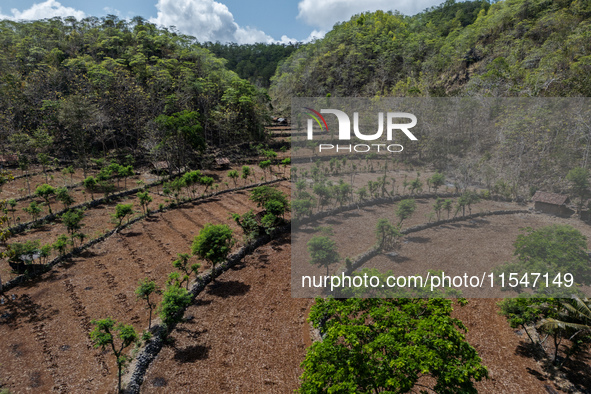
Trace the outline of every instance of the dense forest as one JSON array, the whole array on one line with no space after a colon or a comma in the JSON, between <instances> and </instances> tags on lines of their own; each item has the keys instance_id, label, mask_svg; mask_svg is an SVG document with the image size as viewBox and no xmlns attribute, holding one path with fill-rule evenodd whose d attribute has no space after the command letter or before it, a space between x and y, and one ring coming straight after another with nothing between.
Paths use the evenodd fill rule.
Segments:
<instances>
[{"instance_id":1,"label":"dense forest","mask_svg":"<svg viewBox=\"0 0 591 394\"><path fill-rule=\"evenodd\" d=\"M280 44L263 44L263 43L239 45L235 43L224 44L207 42L201 45L217 56L227 60L226 67L235 72L242 78L248 80L255 85L267 88L270 86L270 79L275 73L278 63L288 57L302 45L300 43Z\"/></svg>"},{"instance_id":2,"label":"dense forest","mask_svg":"<svg viewBox=\"0 0 591 394\"><path fill-rule=\"evenodd\" d=\"M167 162L173 167L179 168L199 158L199 152L207 149L265 139L263 125L267 118L268 100L267 94L223 66L225 62L198 45L192 37L182 35L172 30L158 28L140 17L128 21L108 16L103 18L90 17L79 21L74 18L57 18L27 22L0 21L0 145L4 153L11 152L31 157L52 147L52 154L62 159L75 159L85 168L88 155L101 156L109 151Z\"/></svg>"},{"instance_id":3,"label":"dense forest","mask_svg":"<svg viewBox=\"0 0 591 394\"><path fill-rule=\"evenodd\" d=\"M353 16L348 22L338 24L321 40L303 46L280 64L269 91L276 109L289 113L291 97L374 97L378 96L421 97L580 97L591 96L591 2L582 0L508 0L499 2L477 1L457 2L449 0L441 5L412 16L380 11ZM565 192L569 184L565 178L569 170L575 167L587 168L591 133L588 100L575 103L582 108L575 120L566 127L559 120L543 117L515 115L506 119L495 131L470 128L468 122L450 124L438 131L422 134L413 156L452 175L466 184L496 185L509 196L529 197L537 188Z\"/></svg>"},{"instance_id":4,"label":"dense forest","mask_svg":"<svg viewBox=\"0 0 591 394\"><path fill-rule=\"evenodd\" d=\"M396 13L380 11L355 15L350 21L338 24L323 39L302 47L280 66L274 78L271 93L278 103L286 107L291 96L315 97L328 95L343 97L370 96L436 96L473 95L512 96L587 96L591 94L589 79L591 68L591 3L583 0L509 0L491 4L487 1L447 2L410 17Z\"/></svg>"}]
</instances>

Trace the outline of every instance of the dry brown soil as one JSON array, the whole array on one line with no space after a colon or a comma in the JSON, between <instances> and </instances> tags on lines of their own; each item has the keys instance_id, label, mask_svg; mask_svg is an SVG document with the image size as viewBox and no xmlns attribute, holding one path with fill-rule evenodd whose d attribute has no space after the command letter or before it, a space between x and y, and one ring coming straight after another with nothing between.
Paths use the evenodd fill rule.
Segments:
<instances>
[{"instance_id":1,"label":"dry brown soil","mask_svg":"<svg viewBox=\"0 0 591 394\"><path fill-rule=\"evenodd\" d=\"M211 285L197 297L196 301L184 315L190 320L178 326L173 335L176 344L164 348L149 369L142 387L142 393L164 392L177 393L201 392L206 393L289 393L298 387L299 376L302 372L299 365L305 357L307 333L305 320L307 311L314 300L291 298L289 281L290 271L290 237L286 236L259 249L238 266L222 275L216 285Z\"/></svg>"}]
</instances>

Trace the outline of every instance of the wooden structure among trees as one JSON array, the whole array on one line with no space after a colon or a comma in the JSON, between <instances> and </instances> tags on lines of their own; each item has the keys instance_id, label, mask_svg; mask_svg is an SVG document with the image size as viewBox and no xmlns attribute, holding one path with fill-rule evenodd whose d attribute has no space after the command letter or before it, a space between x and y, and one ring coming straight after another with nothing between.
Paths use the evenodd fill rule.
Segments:
<instances>
[{"instance_id":1,"label":"wooden structure among trees","mask_svg":"<svg viewBox=\"0 0 591 394\"><path fill-rule=\"evenodd\" d=\"M554 215L564 217L569 217L575 212L566 206L569 202L569 196L555 193L537 191L532 198L534 205L535 210Z\"/></svg>"}]
</instances>

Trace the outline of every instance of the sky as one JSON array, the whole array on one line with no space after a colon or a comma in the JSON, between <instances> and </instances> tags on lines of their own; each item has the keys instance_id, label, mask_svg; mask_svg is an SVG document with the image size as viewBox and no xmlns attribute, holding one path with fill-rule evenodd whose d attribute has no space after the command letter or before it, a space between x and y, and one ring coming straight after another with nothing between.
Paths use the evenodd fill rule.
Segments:
<instances>
[{"instance_id":1,"label":"sky","mask_svg":"<svg viewBox=\"0 0 591 394\"><path fill-rule=\"evenodd\" d=\"M201 42L207 41L234 42L241 44L260 42L284 42L309 41L315 38L321 38L336 23L349 20L352 15L365 11L386 10L397 10L404 14L413 15L431 6L440 4L444 0L267 0L248 1L244 0L54 0L0 0L0 19L25 20L43 19L58 16L74 16L79 19L89 16L102 16L113 14L121 18L131 18L135 16L141 16L154 23L167 27L174 26L182 33L196 37Z\"/></svg>"}]
</instances>

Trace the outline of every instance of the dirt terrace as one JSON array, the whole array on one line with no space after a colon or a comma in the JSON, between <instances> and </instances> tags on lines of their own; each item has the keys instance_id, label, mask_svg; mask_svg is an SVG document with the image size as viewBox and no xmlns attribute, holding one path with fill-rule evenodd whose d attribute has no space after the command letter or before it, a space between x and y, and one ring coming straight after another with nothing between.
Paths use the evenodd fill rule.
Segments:
<instances>
[{"instance_id":1,"label":"dirt terrace","mask_svg":"<svg viewBox=\"0 0 591 394\"><path fill-rule=\"evenodd\" d=\"M256 207L248 200L249 191L221 195L221 196L173 210L140 222L88 250L82 255L27 284L9 291L5 305L0 306L0 359L2 363L0 382L15 392L48 392L52 390L62 392L107 392L116 386L116 371L113 355L92 349L88 337L92 320L111 316L120 322L132 323L139 332L148 326L148 312L143 303L136 299L134 292L139 280L148 277L163 285L168 274L174 270L171 264L177 253L188 252L193 238L206 223L229 223L240 240L243 234L229 218L229 212L243 213ZM285 182L278 185L280 191L289 192L289 185Z\"/></svg>"},{"instance_id":2,"label":"dirt terrace","mask_svg":"<svg viewBox=\"0 0 591 394\"><path fill-rule=\"evenodd\" d=\"M556 223L568 224L580 230L587 238L591 240L591 228L579 220L554 218L544 214L518 214L485 217L467 221L444 225L407 235L397 251L398 256L392 257L382 254L373 258L361 267L376 268L382 272L393 270L396 275L425 275L428 269L443 270L446 275L462 275L466 272L470 275L481 276L483 272L489 274L493 268L505 262L513 260L514 243L518 235L523 233L522 228L527 227L538 228ZM465 297L496 297L515 296L513 292L493 291L485 287L476 291L462 290ZM499 285L498 279L494 286Z\"/></svg>"},{"instance_id":3,"label":"dirt terrace","mask_svg":"<svg viewBox=\"0 0 591 394\"><path fill-rule=\"evenodd\" d=\"M376 205L344 212L305 226L300 232L292 234L293 244L293 284L294 288L301 287L301 275L326 275L326 268L312 266L308 263L309 257L306 245L310 238L318 234L316 230L320 227L330 226L335 234L331 237L336 243L341 258L357 256L371 248L376 242L375 228L379 219L386 218L392 223L397 224L398 220L395 215L396 203L389 203ZM416 199L417 208L413 215L403 222L403 229L418 225L428 221L426 217L431 212L435 199ZM498 210L527 209L528 208L511 203L490 201L482 201L471 208L473 213ZM403 245L410 240L415 240L418 248L427 249L436 254L440 252L436 246L432 248L425 243L419 243L423 236L423 231L403 238ZM390 265L384 264L378 268L395 269L400 268L400 264L393 265L389 258L384 256L378 256L377 258L385 259ZM458 248L457 244L444 237L449 247L452 255ZM329 273L339 272L342 263L330 266ZM518 228L529 224L513 223L515 232L518 232ZM506 243L511 251L515 237ZM459 222L462 224L447 225L446 227L463 226L470 223ZM474 244L464 239L461 245L468 244ZM447 213L443 212L441 218L447 218ZM368 262L364 267L375 267ZM421 272L415 270L410 274L414 275ZM409 268L417 265L408 264ZM401 262L406 257L400 257ZM507 260L501 260L497 263L501 263ZM403 256L403 252L397 251Z\"/></svg>"},{"instance_id":4,"label":"dirt terrace","mask_svg":"<svg viewBox=\"0 0 591 394\"><path fill-rule=\"evenodd\" d=\"M170 392L237 393L287 393L297 389L302 371L298 366L305 359L306 345L309 340L308 326L305 322L307 311L314 300L290 298L290 237L286 236L259 249L238 266L219 277L219 283L208 287L186 311L185 316L189 321L179 325L173 334L175 344L164 348L149 369L142 387L142 393Z\"/></svg>"},{"instance_id":5,"label":"dirt terrace","mask_svg":"<svg viewBox=\"0 0 591 394\"><path fill-rule=\"evenodd\" d=\"M128 204L133 204L133 208L136 213L142 213L142 208L136 195L134 194L122 198L114 199L110 202L102 204L85 211L85 217L82 222L83 226L80 231L87 236L86 241L93 239L114 228L111 215L115 212L116 205L121 203ZM28 240L39 240L41 245L55 242L59 235L68 233L65 227L59 219L50 223L12 237L8 242L24 242ZM162 186L153 186L150 190L153 201L149 206L150 209L157 209L160 203L166 205L173 200L162 195ZM223 171L204 171L204 175L211 176L218 182L222 184L219 190L223 190L227 187L222 182L230 181L228 187L233 189L234 185L230 179L226 177L227 170ZM12 271L5 260L0 260L0 276L6 281L16 276ZM90 198L90 196L83 194L81 189L76 189L72 195L76 200L76 205ZM252 167L257 181L262 175L261 169ZM62 204L52 203L54 212L63 209ZM242 186L246 183L242 179L238 181L237 186ZM29 219L24 212L20 211L21 218ZM20 203L20 208L31 201L27 200ZM203 192L204 188L201 186L197 192ZM246 184L251 184L253 178L251 177ZM58 255L53 251L52 258ZM131 181L127 184L131 189ZM95 198L103 196L95 194ZM36 199L39 203L43 200Z\"/></svg>"}]
</instances>

